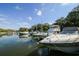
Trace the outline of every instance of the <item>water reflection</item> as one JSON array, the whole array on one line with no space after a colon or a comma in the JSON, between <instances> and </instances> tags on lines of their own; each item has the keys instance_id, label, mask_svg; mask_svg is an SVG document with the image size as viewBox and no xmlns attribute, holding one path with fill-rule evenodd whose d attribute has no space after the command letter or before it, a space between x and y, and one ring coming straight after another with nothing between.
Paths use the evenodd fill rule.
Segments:
<instances>
[{"instance_id":1,"label":"water reflection","mask_svg":"<svg viewBox=\"0 0 79 59\"><path fill-rule=\"evenodd\" d=\"M0 37L0 55L4 55L2 56L6 55L4 56L9 55L10 56L11 55L15 55L13 56L19 55L23 56L21 55L25 56L23 55L36 56L42 56L55 55L71 55L73 54L69 54L57 51L54 51L48 48L44 47L35 47L37 46L37 42L40 41L38 39L34 39L34 38L30 36L28 37L24 37L17 35L4 35ZM79 55L79 54L78 53L78 55Z\"/></svg>"},{"instance_id":2,"label":"water reflection","mask_svg":"<svg viewBox=\"0 0 79 59\"><path fill-rule=\"evenodd\" d=\"M48 53L48 48L39 48L38 51L39 56L47 56L49 52Z\"/></svg>"},{"instance_id":3,"label":"water reflection","mask_svg":"<svg viewBox=\"0 0 79 59\"><path fill-rule=\"evenodd\" d=\"M31 37L25 37L22 35L2 35L0 38L0 55L28 55L31 50L32 52L33 47L38 44L36 44L37 42L37 41L32 39Z\"/></svg>"}]
</instances>

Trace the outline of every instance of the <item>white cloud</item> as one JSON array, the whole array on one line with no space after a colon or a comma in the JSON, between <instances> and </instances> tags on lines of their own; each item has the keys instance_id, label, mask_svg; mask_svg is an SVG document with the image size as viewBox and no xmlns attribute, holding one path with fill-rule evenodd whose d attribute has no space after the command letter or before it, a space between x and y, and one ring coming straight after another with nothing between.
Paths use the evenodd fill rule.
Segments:
<instances>
[{"instance_id":1,"label":"white cloud","mask_svg":"<svg viewBox=\"0 0 79 59\"><path fill-rule=\"evenodd\" d=\"M43 6L47 5L45 3L41 3L42 7Z\"/></svg>"},{"instance_id":2,"label":"white cloud","mask_svg":"<svg viewBox=\"0 0 79 59\"><path fill-rule=\"evenodd\" d=\"M0 18L0 25L1 23L5 24L9 24L10 22L5 18Z\"/></svg>"},{"instance_id":3,"label":"white cloud","mask_svg":"<svg viewBox=\"0 0 79 59\"><path fill-rule=\"evenodd\" d=\"M21 27L28 27L29 29L30 24L26 22L19 22L21 23L16 23Z\"/></svg>"},{"instance_id":4,"label":"white cloud","mask_svg":"<svg viewBox=\"0 0 79 59\"><path fill-rule=\"evenodd\" d=\"M39 10L38 9L34 9L35 12Z\"/></svg>"},{"instance_id":5,"label":"white cloud","mask_svg":"<svg viewBox=\"0 0 79 59\"><path fill-rule=\"evenodd\" d=\"M42 11L40 10L38 10L37 13L38 16L41 16L42 15Z\"/></svg>"},{"instance_id":6,"label":"white cloud","mask_svg":"<svg viewBox=\"0 0 79 59\"><path fill-rule=\"evenodd\" d=\"M15 6L15 9L17 10L21 10L23 9L19 6Z\"/></svg>"},{"instance_id":7,"label":"white cloud","mask_svg":"<svg viewBox=\"0 0 79 59\"><path fill-rule=\"evenodd\" d=\"M54 9L51 9L51 12L54 12Z\"/></svg>"},{"instance_id":8,"label":"white cloud","mask_svg":"<svg viewBox=\"0 0 79 59\"><path fill-rule=\"evenodd\" d=\"M52 22L47 22L51 25L54 23Z\"/></svg>"},{"instance_id":9,"label":"white cloud","mask_svg":"<svg viewBox=\"0 0 79 59\"><path fill-rule=\"evenodd\" d=\"M36 13L36 15L41 16L42 14L42 10L36 9L34 9L34 13Z\"/></svg>"},{"instance_id":10,"label":"white cloud","mask_svg":"<svg viewBox=\"0 0 79 59\"><path fill-rule=\"evenodd\" d=\"M32 19L31 15L30 17L29 15L28 20L31 21Z\"/></svg>"},{"instance_id":11,"label":"white cloud","mask_svg":"<svg viewBox=\"0 0 79 59\"><path fill-rule=\"evenodd\" d=\"M3 18L0 18L0 22L5 21L7 19Z\"/></svg>"},{"instance_id":12,"label":"white cloud","mask_svg":"<svg viewBox=\"0 0 79 59\"><path fill-rule=\"evenodd\" d=\"M64 6L66 6L70 4L71 3L62 3L59 5Z\"/></svg>"},{"instance_id":13,"label":"white cloud","mask_svg":"<svg viewBox=\"0 0 79 59\"><path fill-rule=\"evenodd\" d=\"M7 15L1 14L0 13L0 17L9 17Z\"/></svg>"},{"instance_id":14,"label":"white cloud","mask_svg":"<svg viewBox=\"0 0 79 59\"><path fill-rule=\"evenodd\" d=\"M5 15L1 14L0 13L0 17L5 17Z\"/></svg>"}]
</instances>

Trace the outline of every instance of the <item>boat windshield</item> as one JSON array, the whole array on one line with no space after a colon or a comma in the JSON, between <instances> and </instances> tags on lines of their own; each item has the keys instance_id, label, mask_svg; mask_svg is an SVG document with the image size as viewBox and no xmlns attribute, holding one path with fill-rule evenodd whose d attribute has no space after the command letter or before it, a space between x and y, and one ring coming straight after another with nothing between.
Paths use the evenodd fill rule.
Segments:
<instances>
[{"instance_id":1,"label":"boat windshield","mask_svg":"<svg viewBox=\"0 0 79 59\"><path fill-rule=\"evenodd\" d=\"M79 32L77 31L63 31L59 34L79 34Z\"/></svg>"}]
</instances>

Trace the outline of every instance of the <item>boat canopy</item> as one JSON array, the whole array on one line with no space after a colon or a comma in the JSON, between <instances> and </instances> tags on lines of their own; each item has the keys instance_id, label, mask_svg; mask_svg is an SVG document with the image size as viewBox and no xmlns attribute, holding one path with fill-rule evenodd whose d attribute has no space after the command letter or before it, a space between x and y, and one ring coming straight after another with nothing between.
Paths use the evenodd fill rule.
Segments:
<instances>
[{"instance_id":1,"label":"boat canopy","mask_svg":"<svg viewBox=\"0 0 79 59\"><path fill-rule=\"evenodd\" d=\"M63 31L79 31L79 27L65 27L64 26Z\"/></svg>"},{"instance_id":2,"label":"boat canopy","mask_svg":"<svg viewBox=\"0 0 79 59\"><path fill-rule=\"evenodd\" d=\"M60 32L60 28L59 25L54 25L50 26L50 27L48 31L49 32L57 32L55 31Z\"/></svg>"}]
</instances>

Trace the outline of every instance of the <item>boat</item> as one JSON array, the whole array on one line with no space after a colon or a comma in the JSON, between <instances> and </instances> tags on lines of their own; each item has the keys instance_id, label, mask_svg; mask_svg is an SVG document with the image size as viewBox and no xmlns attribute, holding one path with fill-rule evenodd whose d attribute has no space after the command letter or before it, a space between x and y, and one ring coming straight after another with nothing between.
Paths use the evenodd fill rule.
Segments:
<instances>
[{"instance_id":1,"label":"boat","mask_svg":"<svg viewBox=\"0 0 79 59\"><path fill-rule=\"evenodd\" d=\"M36 32L38 33L33 33L33 36L47 36L47 33L41 32Z\"/></svg>"},{"instance_id":2,"label":"boat","mask_svg":"<svg viewBox=\"0 0 79 59\"><path fill-rule=\"evenodd\" d=\"M24 38L29 37L29 32L19 32L19 36L20 38Z\"/></svg>"},{"instance_id":3,"label":"boat","mask_svg":"<svg viewBox=\"0 0 79 59\"><path fill-rule=\"evenodd\" d=\"M68 53L77 53L75 52L79 51L79 27L64 27L62 31L58 34L53 34L47 37L40 41L39 42L39 43L47 46L52 46L50 47L54 50L57 50Z\"/></svg>"},{"instance_id":4,"label":"boat","mask_svg":"<svg viewBox=\"0 0 79 59\"><path fill-rule=\"evenodd\" d=\"M48 30L48 35L56 34L60 32L61 30L60 31L60 26L58 25L51 25L49 29Z\"/></svg>"},{"instance_id":5,"label":"boat","mask_svg":"<svg viewBox=\"0 0 79 59\"><path fill-rule=\"evenodd\" d=\"M47 33L43 32L33 32L31 36L32 36L32 38L40 40L46 37L47 37Z\"/></svg>"}]
</instances>

